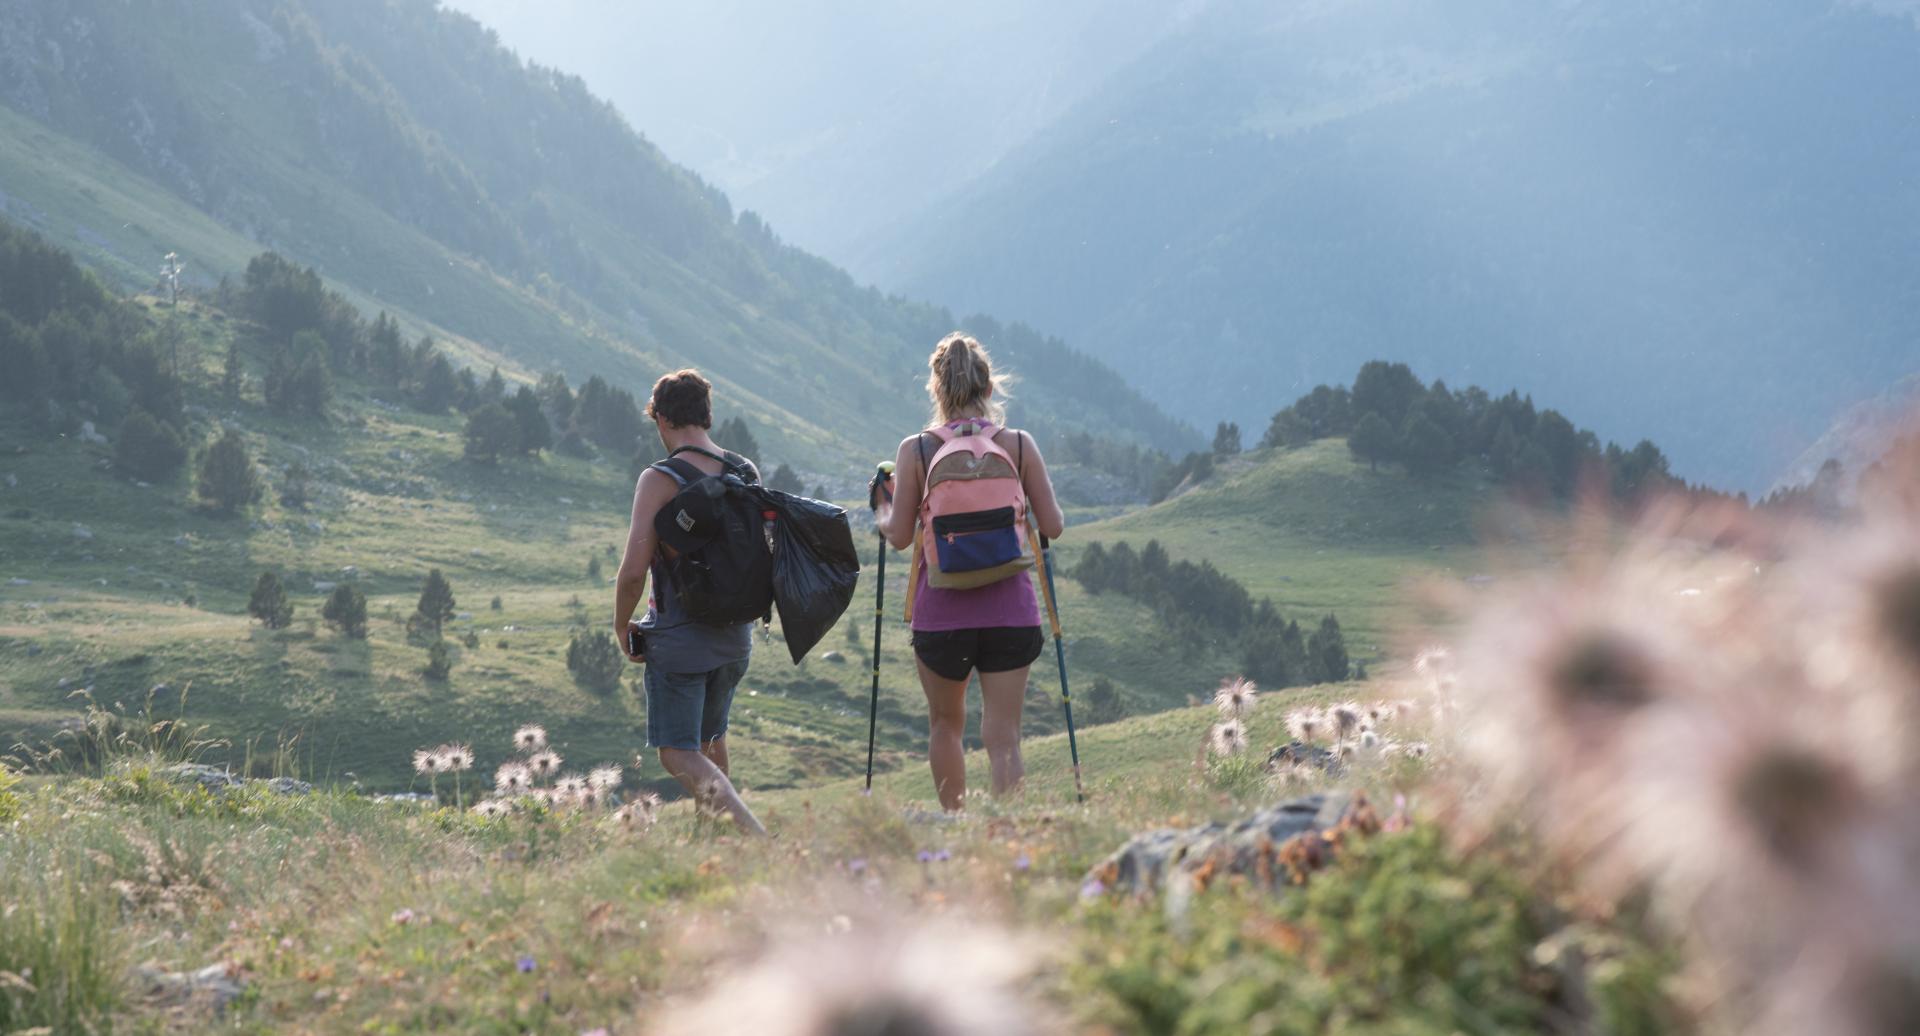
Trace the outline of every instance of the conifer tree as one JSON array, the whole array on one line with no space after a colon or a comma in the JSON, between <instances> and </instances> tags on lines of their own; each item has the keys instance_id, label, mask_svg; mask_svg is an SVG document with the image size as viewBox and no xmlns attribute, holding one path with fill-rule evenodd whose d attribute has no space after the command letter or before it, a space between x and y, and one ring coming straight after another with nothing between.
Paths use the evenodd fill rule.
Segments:
<instances>
[{"instance_id":1,"label":"conifer tree","mask_svg":"<svg viewBox=\"0 0 1920 1036\"><path fill-rule=\"evenodd\" d=\"M208 448L201 461L196 482L196 492L206 507L219 514L228 515L236 513L257 498L260 488L253 464L239 433L230 429Z\"/></svg>"},{"instance_id":2,"label":"conifer tree","mask_svg":"<svg viewBox=\"0 0 1920 1036\"><path fill-rule=\"evenodd\" d=\"M322 616L326 623L346 636L357 639L364 639L368 632L367 608L366 599L359 589L349 584L343 584L335 589L324 606Z\"/></svg>"},{"instance_id":3,"label":"conifer tree","mask_svg":"<svg viewBox=\"0 0 1920 1036\"><path fill-rule=\"evenodd\" d=\"M438 568L432 568L426 578L417 606L417 612L438 636L445 622L456 614L456 602L449 583Z\"/></svg>"},{"instance_id":4,"label":"conifer tree","mask_svg":"<svg viewBox=\"0 0 1920 1036\"><path fill-rule=\"evenodd\" d=\"M1391 458L1398 439L1391 425L1378 412L1368 411L1358 422L1348 440L1349 449L1357 458L1368 462L1371 470L1377 470L1379 461Z\"/></svg>"},{"instance_id":5,"label":"conifer tree","mask_svg":"<svg viewBox=\"0 0 1920 1036\"><path fill-rule=\"evenodd\" d=\"M295 608L287 597L281 581L272 571L263 571L257 579L248 603L248 614L259 620L269 629L283 629L291 623Z\"/></svg>"}]
</instances>

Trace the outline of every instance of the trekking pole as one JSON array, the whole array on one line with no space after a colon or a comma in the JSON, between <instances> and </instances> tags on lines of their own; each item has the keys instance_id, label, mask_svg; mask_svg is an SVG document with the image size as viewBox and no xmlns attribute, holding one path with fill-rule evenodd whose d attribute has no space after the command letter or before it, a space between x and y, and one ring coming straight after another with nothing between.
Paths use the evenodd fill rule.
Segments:
<instances>
[{"instance_id":1,"label":"trekking pole","mask_svg":"<svg viewBox=\"0 0 1920 1036\"><path fill-rule=\"evenodd\" d=\"M869 500L876 521L877 547L876 598L869 725L869 740L865 780L865 792L870 794L872 785L877 727L877 712L881 665L881 652L884 612L885 563L888 547L884 530L879 519L878 508L882 494L891 504L891 491L888 485L893 467L892 462L882 462L877 469Z\"/></svg>"},{"instance_id":2,"label":"trekking pole","mask_svg":"<svg viewBox=\"0 0 1920 1036\"><path fill-rule=\"evenodd\" d=\"M1040 536L1040 563L1043 575L1044 596L1047 605L1061 684L1061 697L1069 742L1077 801L1084 803L1085 799L1073 720L1061 628L1055 593L1053 569L1050 553L1050 544L1046 537Z\"/></svg>"}]
</instances>

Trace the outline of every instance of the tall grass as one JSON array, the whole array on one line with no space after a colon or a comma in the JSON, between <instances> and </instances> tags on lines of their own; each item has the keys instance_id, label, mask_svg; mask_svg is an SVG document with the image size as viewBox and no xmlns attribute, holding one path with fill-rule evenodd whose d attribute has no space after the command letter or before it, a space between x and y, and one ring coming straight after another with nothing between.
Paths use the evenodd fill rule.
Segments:
<instances>
[{"instance_id":1,"label":"tall grass","mask_svg":"<svg viewBox=\"0 0 1920 1036\"><path fill-rule=\"evenodd\" d=\"M0 1031L11 1032L41 1028L56 1034L104 1032L123 998L127 956L116 899L89 860L66 845L34 847L17 838L0 842Z\"/></svg>"}]
</instances>

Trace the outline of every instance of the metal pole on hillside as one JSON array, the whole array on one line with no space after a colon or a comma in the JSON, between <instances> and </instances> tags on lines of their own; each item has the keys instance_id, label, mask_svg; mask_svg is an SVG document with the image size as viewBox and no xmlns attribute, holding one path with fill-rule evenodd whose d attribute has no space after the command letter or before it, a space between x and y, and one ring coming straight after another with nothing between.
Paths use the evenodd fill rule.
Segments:
<instances>
[{"instance_id":1,"label":"metal pole on hillside","mask_svg":"<svg viewBox=\"0 0 1920 1036\"><path fill-rule=\"evenodd\" d=\"M1043 536L1037 536L1040 547L1039 562L1042 569L1044 596L1048 611L1061 685L1061 698L1068 735L1077 802L1085 802L1081 769L1073 720L1061 627L1055 593L1055 588L1049 541Z\"/></svg>"}]
</instances>

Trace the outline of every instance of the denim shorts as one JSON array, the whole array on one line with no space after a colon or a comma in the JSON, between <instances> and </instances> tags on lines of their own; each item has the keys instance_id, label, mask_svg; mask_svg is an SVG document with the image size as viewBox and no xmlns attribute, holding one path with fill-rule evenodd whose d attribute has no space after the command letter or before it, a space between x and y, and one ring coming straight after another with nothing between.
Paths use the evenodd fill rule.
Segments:
<instances>
[{"instance_id":1,"label":"denim shorts","mask_svg":"<svg viewBox=\"0 0 1920 1036\"><path fill-rule=\"evenodd\" d=\"M646 665L644 681L647 701L647 734L650 747L696 751L726 733L734 690L747 671L748 660L740 660L706 672L679 674L666 672L651 664Z\"/></svg>"}]
</instances>

